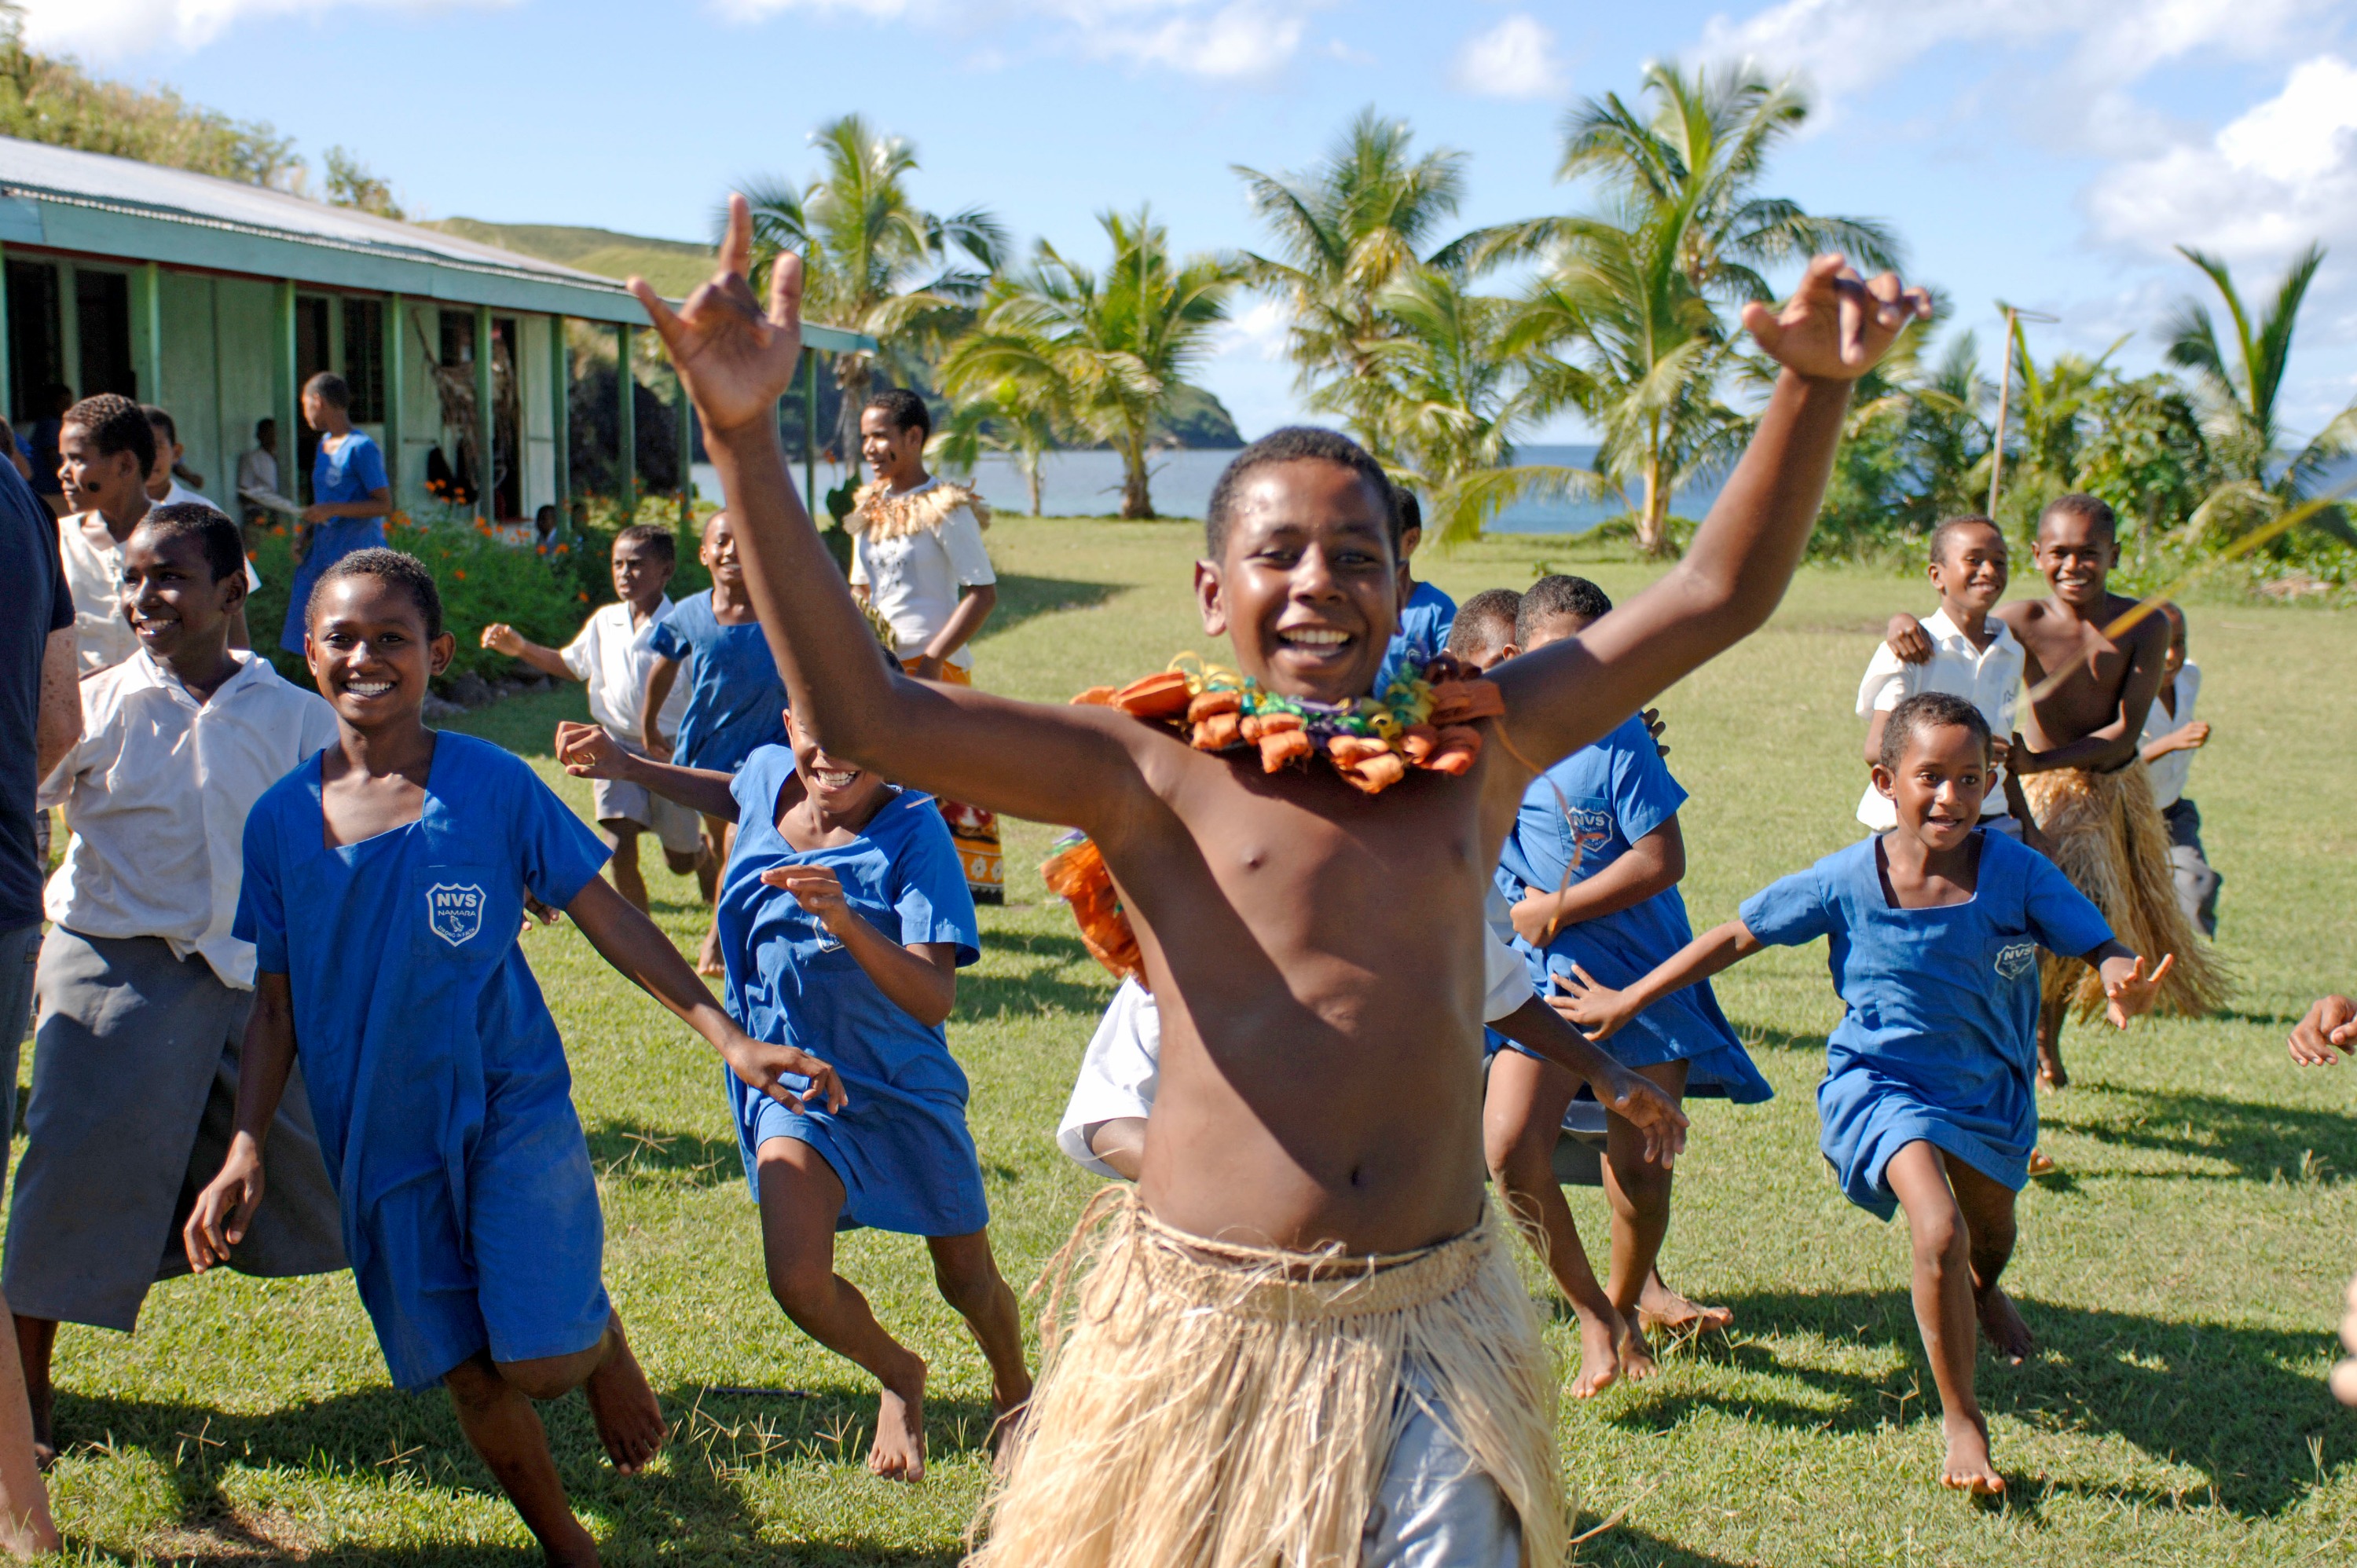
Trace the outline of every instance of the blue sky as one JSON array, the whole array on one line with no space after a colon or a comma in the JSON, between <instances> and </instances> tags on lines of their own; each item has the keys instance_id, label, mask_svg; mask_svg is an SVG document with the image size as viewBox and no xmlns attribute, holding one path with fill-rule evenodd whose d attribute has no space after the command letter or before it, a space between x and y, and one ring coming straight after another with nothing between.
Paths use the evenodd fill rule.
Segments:
<instances>
[{"instance_id":1,"label":"blue sky","mask_svg":"<svg viewBox=\"0 0 2357 1568\"><path fill-rule=\"evenodd\" d=\"M920 199L938 210L986 204L1024 241L1042 236L1084 259L1101 253L1094 214L1150 199L1181 249L1249 245L1258 238L1231 164L1285 170L1308 164L1362 104L1410 121L1422 142L1471 154L1467 225L1577 207L1581 195L1553 181L1564 111L1583 95L1632 91L1646 59L1751 57L1812 82L1818 113L1773 168L1770 184L1815 210L1885 218L1908 242L1911 274L1947 288L1994 371L1997 297L2060 315L2032 349L2100 351L2128 332L2120 362L2149 367L2163 310L2201 280L2169 247L2188 242L2228 256L2254 295L2311 238L2334 248L2311 296L2287 391L2294 424L2311 429L2357 396L2357 7L2330 0L1791 0L1764 5L1410 4L1361 0L728 0L671 5L541 0L29 0L28 36L116 76L170 83L194 101L276 124L315 158L332 143L352 147L421 215L585 224L699 239L732 178L764 170L807 176L811 128L852 109L916 145ZM1247 300L1202 377L1254 435L1298 413L1275 311Z\"/></svg>"}]
</instances>

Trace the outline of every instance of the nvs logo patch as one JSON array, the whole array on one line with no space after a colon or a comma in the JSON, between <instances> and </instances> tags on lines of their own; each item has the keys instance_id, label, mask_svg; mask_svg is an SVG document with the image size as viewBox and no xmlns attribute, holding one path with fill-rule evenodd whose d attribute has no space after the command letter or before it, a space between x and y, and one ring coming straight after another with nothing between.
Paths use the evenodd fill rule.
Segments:
<instances>
[{"instance_id":1,"label":"nvs logo patch","mask_svg":"<svg viewBox=\"0 0 2357 1568\"><path fill-rule=\"evenodd\" d=\"M436 884L426 890L428 922L434 933L454 947L466 943L479 932L488 899L480 886Z\"/></svg>"}]
</instances>

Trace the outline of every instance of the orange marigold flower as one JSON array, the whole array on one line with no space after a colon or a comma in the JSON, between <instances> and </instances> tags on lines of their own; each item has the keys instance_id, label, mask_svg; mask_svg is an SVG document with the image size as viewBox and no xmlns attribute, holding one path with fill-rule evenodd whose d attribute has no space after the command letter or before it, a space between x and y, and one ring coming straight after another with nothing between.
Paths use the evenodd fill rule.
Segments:
<instances>
[{"instance_id":1,"label":"orange marigold flower","mask_svg":"<svg viewBox=\"0 0 2357 1568\"><path fill-rule=\"evenodd\" d=\"M463 581L466 577L466 573L462 567L455 571L455 577L458 580Z\"/></svg>"},{"instance_id":2,"label":"orange marigold flower","mask_svg":"<svg viewBox=\"0 0 2357 1568\"><path fill-rule=\"evenodd\" d=\"M586 591L582 591L576 594L576 597L577 601L585 604L588 602L588 596Z\"/></svg>"}]
</instances>

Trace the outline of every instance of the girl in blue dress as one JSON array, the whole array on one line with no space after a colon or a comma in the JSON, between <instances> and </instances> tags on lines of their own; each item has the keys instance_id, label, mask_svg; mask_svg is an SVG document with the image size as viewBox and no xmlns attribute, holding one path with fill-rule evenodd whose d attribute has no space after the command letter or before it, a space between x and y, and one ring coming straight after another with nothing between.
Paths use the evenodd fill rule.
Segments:
<instances>
[{"instance_id":1,"label":"girl in blue dress","mask_svg":"<svg viewBox=\"0 0 2357 1568\"><path fill-rule=\"evenodd\" d=\"M1022 1404L1031 1391L1016 1301L994 1262L979 1161L965 1121L968 1080L948 1050L944 1023L954 1003L957 970L979 959L977 924L962 862L934 800L829 756L786 714L790 746L756 748L735 775L672 767L622 751L597 725L561 725L556 754L576 776L625 779L737 825L717 910L730 1012L754 1036L825 1053L849 1094L848 1107L787 1109L724 1079L749 1184L760 1208L768 1280L779 1304L802 1331L877 1377L883 1393L869 1468L884 1477L916 1480L924 1473L923 1360L882 1328L860 1291L834 1271L834 1233L860 1225L926 1237L941 1294L967 1321L992 1369L994 1406L1002 1417Z\"/></svg>"},{"instance_id":2,"label":"girl in blue dress","mask_svg":"<svg viewBox=\"0 0 2357 1568\"><path fill-rule=\"evenodd\" d=\"M371 549L347 555L322 573L311 605L310 670L339 718L339 739L267 790L248 815L237 934L258 948L257 1001L244 1043L235 1133L221 1172L198 1198L183 1238L194 1269L226 1261L264 1200L262 1144L298 1052L324 1157L337 1187L346 1252L395 1382L407 1390L446 1384L464 1431L554 1563L596 1563L595 1543L572 1514L532 1403L581 1387L616 1467L633 1472L657 1453L666 1427L601 1283L602 1218L560 1038L517 940L528 898L566 912L604 958L704 1035L744 1081L782 1106L844 1101L830 1068L787 1044L759 1044L736 1026L662 934L597 875L608 852L520 758L484 741L427 730L420 719L428 680L455 652L430 573L411 556Z\"/></svg>"},{"instance_id":3,"label":"girl in blue dress","mask_svg":"<svg viewBox=\"0 0 2357 1568\"><path fill-rule=\"evenodd\" d=\"M1989 1496L2004 1491L1974 1391L1975 1322L2014 1365L2031 1348L2029 1330L1997 1283L2015 1240L2014 1206L2038 1133L2034 1085L2040 950L2083 958L2101 974L2115 1027L2150 1008L2173 956L2151 970L2114 939L2099 910L2040 853L1976 826L1988 779L1990 731L1975 705L1951 693L1925 693L1905 699L1889 718L1873 781L1897 810L1898 827L1836 853L1752 896L1733 920L1715 929L1621 991L1576 981L1562 1010L1601 1041L1654 1002L1770 945L1796 945L1827 936L1831 973L1847 1012L1830 1037L1828 1071L1819 1089L1823 1152L1847 1197L1884 1219L1904 1208L1914 1244L1913 1304L1944 1412L1943 1486Z\"/></svg>"},{"instance_id":4,"label":"girl in blue dress","mask_svg":"<svg viewBox=\"0 0 2357 1568\"><path fill-rule=\"evenodd\" d=\"M349 416L350 396L347 382L335 374L321 371L306 383L299 397L302 417L320 435L311 477L313 501L301 514L293 553L298 566L291 585L289 607L282 630L281 647L298 655L304 652L309 597L323 573L342 557L357 550L386 545L383 521L392 511L393 492L382 452L371 436L354 427Z\"/></svg>"}]
</instances>

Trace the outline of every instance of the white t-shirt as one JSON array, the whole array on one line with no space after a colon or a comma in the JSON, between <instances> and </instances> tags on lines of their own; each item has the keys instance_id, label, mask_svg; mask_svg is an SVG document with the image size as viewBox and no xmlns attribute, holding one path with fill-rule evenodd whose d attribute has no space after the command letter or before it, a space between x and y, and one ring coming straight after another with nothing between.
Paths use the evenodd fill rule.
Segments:
<instances>
[{"instance_id":1,"label":"white t-shirt","mask_svg":"<svg viewBox=\"0 0 2357 1568\"><path fill-rule=\"evenodd\" d=\"M647 675L657 658L648 642L655 627L669 616L674 605L665 596L642 625L634 627L630 605L619 602L602 606L592 614L560 654L569 671L586 684L592 720L633 746L640 739L640 710ZM658 718L658 728L666 741L674 736L688 698L690 682L675 681Z\"/></svg>"},{"instance_id":2,"label":"white t-shirt","mask_svg":"<svg viewBox=\"0 0 2357 1568\"><path fill-rule=\"evenodd\" d=\"M76 612L78 673L84 677L121 663L140 651L140 645L121 607L122 550L102 518L96 511L69 515L59 523L62 563ZM211 508L212 504L198 493L186 490L176 483L164 504L181 499ZM244 563L249 595L261 585L251 560Z\"/></svg>"},{"instance_id":3,"label":"white t-shirt","mask_svg":"<svg viewBox=\"0 0 2357 1568\"><path fill-rule=\"evenodd\" d=\"M1942 609L1921 623L1934 647L1931 660L1920 664L1906 664L1885 642L1878 646L1859 686L1857 712L1860 717L1894 710L1903 699L1924 692L1945 693L1970 700L1982 714L1995 737L2005 740L2012 735L2025 661L2023 648L2003 622L1991 616L1986 627L1994 635L1986 649L1976 648ZM1878 833L1897 826L1896 808L1868 782L1857 809L1857 820ZM1984 818L2007 814L2007 807L2002 791L2003 769L1992 769L1983 809Z\"/></svg>"},{"instance_id":4,"label":"white t-shirt","mask_svg":"<svg viewBox=\"0 0 2357 1568\"><path fill-rule=\"evenodd\" d=\"M325 700L280 678L265 659L232 650L240 669L200 706L170 669L143 650L81 682L84 736L40 788L40 805L63 805L72 839L44 895L49 919L91 938L160 937L177 956L202 955L224 983L243 990L253 985L255 949L231 935L242 885L243 829L253 803L273 784L338 738L338 723Z\"/></svg>"},{"instance_id":5,"label":"white t-shirt","mask_svg":"<svg viewBox=\"0 0 2357 1568\"><path fill-rule=\"evenodd\" d=\"M919 657L956 611L961 588L995 584L996 576L978 522L969 507L956 507L938 530L923 530L889 539L877 539L867 533L856 534L849 582L866 588L876 613L895 630L898 655L904 660ZM962 647L946 662L968 670L973 662L970 648ZM936 476L902 496L920 495L942 482Z\"/></svg>"},{"instance_id":6,"label":"white t-shirt","mask_svg":"<svg viewBox=\"0 0 2357 1568\"><path fill-rule=\"evenodd\" d=\"M2158 696L2150 706L2139 742L2140 747L2193 721L2201 677L2198 665L2189 660L2176 675L2174 697L2176 710L2173 714L2164 709ZM2156 806L2164 810L2182 798L2196 752L2179 749L2147 766Z\"/></svg>"}]
</instances>

